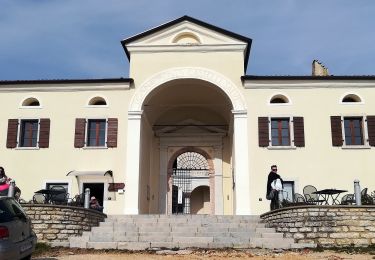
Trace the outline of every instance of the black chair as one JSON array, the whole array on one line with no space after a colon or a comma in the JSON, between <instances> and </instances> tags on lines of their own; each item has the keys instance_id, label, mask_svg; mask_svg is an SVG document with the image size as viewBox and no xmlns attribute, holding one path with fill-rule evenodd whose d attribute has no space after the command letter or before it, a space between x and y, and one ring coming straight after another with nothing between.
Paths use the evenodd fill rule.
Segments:
<instances>
[{"instance_id":1,"label":"black chair","mask_svg":"<svg viewBox=\"0 0 375 260\"><path fill-rule=\"evenodd\" d=\"M374 201L372 197L371 196L367 194L368 188L364 188L361 192L361 201L362 205L374 205Z\"/></svg>"},{"instance_id":2,"label":"black chair","mask_svg":"<svg viewBox=\"0 0 375 260\"><path fill-rule=\"evenodd\" d=\"M355 203L354 194L347 194L343 196L341 200L341 205L353 205L351 204Z\"/></svg>"},{"instance_id":3,"label":"black chair","mask_svg":"<svg viewBox=\"0 0 375 260\"><path fill-rule=\"evenodd\" d=\"M321 199L319 199L319 195L317 194L312 193L317 191L316 187L315 187L311 185L306 185L303 189L303 193L305 197L307 203L312 204L319 204L325 202L325 200Z\"/></svg>"},{"instance_id":4,"label":"black chair","mask_svg":"<svg viewBox=\"0 0 375 260\"><path fill-rule=\"evenodd\" d=\"M35 204L45 204L47 201L46 197L43 194L37 193L35 194L34 195L32 201Z\"/></svg>"},{"instance_id":5,"label":"black chair","mask_svg":"<svg viewBox=\"0 0 375 260\"><path fill-rule=\"evenodd\" d=\"M82 194L75 195L70 203L71 206L82 207L84 206L84 193L80 193Z\"/></svg>"},{"instance_id":6,"label":"black chair","mask_svg":"<svg viewBox=\"0 0 375 260\"><path fill-rule=\"evenodd\" d=\"M68 194L63 186L53 186L49 189L52 191L57 193L51 193L51 197L50 199L51 203L61 205L67 205L68 201L69 194Z\"/></svg>"},{"instance_id":7,"label":"black chair","mask_svg":"<svg viewBox=\"0 0 375 260\"><path fill-rule=\"evenodd\" d=\"M304 203L306 202L304 196L298 193L295 193L294 196L294 203Z\"/></svg>"}]
</instances>

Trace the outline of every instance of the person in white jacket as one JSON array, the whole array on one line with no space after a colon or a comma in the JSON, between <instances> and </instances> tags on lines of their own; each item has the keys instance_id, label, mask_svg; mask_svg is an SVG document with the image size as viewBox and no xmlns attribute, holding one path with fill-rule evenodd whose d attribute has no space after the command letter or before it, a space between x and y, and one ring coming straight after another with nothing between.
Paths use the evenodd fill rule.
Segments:
<instances>
[{"instance_id":1,"label":"person in white jacket","mask_svg":"<svg viewBox=\"0 0 375 260\"><path fill-rule=\"evenodd\" d=\"M279 174L277 174L277 168L276 164L271 166L271 171L268 176L266 198L271 201L270 205L270 209L273 210L278 209L280 206L279 195L279 191L282 190L282 183L283 181Z\"/></svg>"}]
</instances>

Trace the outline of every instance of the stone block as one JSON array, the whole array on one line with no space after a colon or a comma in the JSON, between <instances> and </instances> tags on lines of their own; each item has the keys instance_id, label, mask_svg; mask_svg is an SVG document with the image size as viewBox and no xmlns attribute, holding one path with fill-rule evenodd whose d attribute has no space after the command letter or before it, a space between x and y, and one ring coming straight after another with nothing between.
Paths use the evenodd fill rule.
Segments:
<instances>
[{"instance_id":1,"label":"stone block","mask_svg":"<svg viewBox=\"0 0 375 260\"><path fill-rule=\"evenodd\" d=\"M342 233L330 233L329 236L331 238L335 238L339 239L344 238L359 238L359 233L349 232L346 232Z\"/></svg>"},{"instance_id":2,"label":"stone block","mask_svg":"<svg viewBox=\"0 0 375 260\"><path fill-rule=\"evenodd\" d=\"M293 236L294 239L301 239L305 238L305 235L302 233L295 233Z\"/></svg>"},{"instance_id":3,"label":"stone block","mask_svg":"<svg viewBox=\"0 0 375 260\"><path fill-rule=\"evenodd\" d=\"M57 234L61 231L59 229L55 229L49 228L50 229L45 229L41 232L44 234Z\"/></svg>"}]
</instances>

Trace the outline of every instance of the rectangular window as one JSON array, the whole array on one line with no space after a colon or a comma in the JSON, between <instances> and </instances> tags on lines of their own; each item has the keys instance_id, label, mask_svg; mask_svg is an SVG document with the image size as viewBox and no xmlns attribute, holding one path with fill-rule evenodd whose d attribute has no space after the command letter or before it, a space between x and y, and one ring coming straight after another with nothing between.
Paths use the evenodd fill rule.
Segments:
<instances>
[{"instance_id":1,"label":"rectangular window","mask_svg":"<svg viewBox=\"0 0 375 260\"><path fill-rule=\"evenodd\" d=\"M294 200L294 181L283 181L283 195L281 199L288 200L286 201L293 202Z\"/></svg>"},{"instance_id":2,"label":"rectangular window","mask_svg":"<svg viewBox=\"0 0 375 260\"><path fill-rule=\"evenodd\" d=\"M46 183L46 189L52 189L50 188L58 186L60 187L64 187L65 191L68 192L68 185L69 187L68 183Z\"/></svg>"},{"instance_id":3,"label":"rectangular window","mask_svg":"<svg viewBox=\"0 0 375 260\"><path fill-rule=\"evenodd\" d=\"M36 119L34 120L20 120L20 126L19 143L19 147L37 147L38 141L39 122L40 121Z\"/></svg>"},{"instance_id":4,"label":"rectangular window","mask_svg":"<svg viewBox=\"0 0 375 260\"><path fill-rule=\"evenodd\" d=\"M344 117L343 121L344 123L345 143L347 145L364 145L364 139L363 122L363 118L361 117Z\"/></svg>"},{"instance_id":5,"label":"rectangular window","mask_svg":"<svg viewBox=\"0 0 375 260\"><path fill-rule=\"evenodd\" d=\"M290 146L291 144L290 131L290 118L271 118L271 142L272 146Z\"/></svg>"},{"instance_id":6,"label":"rectangular window","mask_svg":"<svg viewBox=\"0 0 375 260\"><path fill-rule=\"evenodd\" d=\"M106 146L106 136L107 124L106 119L88 119L87 122L87 133L86 146L91 147L101 147Z\"/></svg>"}]
</instances>

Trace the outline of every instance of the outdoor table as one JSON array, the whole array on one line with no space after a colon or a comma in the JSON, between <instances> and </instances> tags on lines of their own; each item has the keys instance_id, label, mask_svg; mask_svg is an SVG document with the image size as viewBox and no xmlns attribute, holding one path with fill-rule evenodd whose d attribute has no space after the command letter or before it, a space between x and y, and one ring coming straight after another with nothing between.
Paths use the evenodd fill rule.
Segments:
<instances>
[{"instance_id":1,"label":"outdoor table","mask_svg":"<svg viewBox=\"0 0 375 260\"><path fill-rule=\"evenodd\" d=\"M50 201L53 195L57 195L65 192L61 190L46 189L42 189L40 190L39 190L33 193L35 193L44 194L46 198L46 203L51 203L51 201Z\"/></svg>"},{"instance_id":2,"label":"outdoor table","mask_svg":"<svg viewBox=\"0 0 375 260\"><path fill-rule=\"evenodd\" d=\"M322 190L318 190L320 191L313 192L313 194L317 194L322 197L325 202L325 205L329 205L329 201L331 198L332 204L332 205L339 204L340 204L338 200L337 201L338 196L342 193L347 192L347 190L333 189L324 189Z\"/></svg>"}]
</instances>

